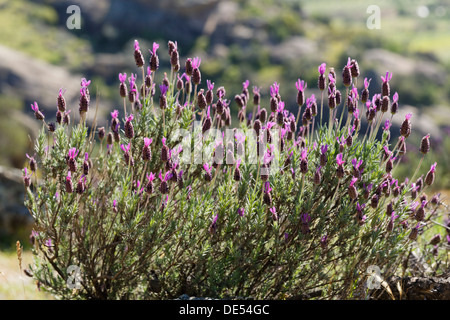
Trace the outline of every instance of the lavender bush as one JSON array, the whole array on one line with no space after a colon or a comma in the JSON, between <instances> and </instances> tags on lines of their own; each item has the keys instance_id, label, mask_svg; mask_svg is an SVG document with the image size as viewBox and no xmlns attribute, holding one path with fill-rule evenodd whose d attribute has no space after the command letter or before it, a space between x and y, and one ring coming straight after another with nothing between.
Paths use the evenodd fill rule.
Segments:
<instances>
[{"instance_id":1,"label":"lavender bush","mask_svg":"<svg viewBox=\"0 0 450 320\"><path fill-rule=\"evenodd\" d=\"M41 287L60 297L74 299L167 299L184 294L215 297L236 296L283 299L296 297L314 290L320 298L351 298L365 292L368 266L376 265L387 275L397 272L408 253L438 210L439 200L429 201L423 193L435 180L436 163L424 176L399 182L392 175L407 146L405 142L411 132L411 114L405 118L398 141L390 142L390 122L383 118L398 111L398 94L392 94L389 86L390 72L382 77L382 88L370 88L370 80L364 78L364 87L358 88L359 67L356 61L349 59L340 75L324 64L319 66L318 79L319 99L308 93L308 85L300 79L295 84L298 90L296 113L289 112L282 96L282 88L275 82L270 89L270 101L262 101L259 88L244 81L242 93L231 95L225 89L201 77L200 58L186 59L182 74L176 42L168 41L171 75L159 73L159 44L153 43L148 66L136 40L134 56L138 72L130 75L120 74L119 92L124 106L114 111L107 123L86 125L86 115L93 109L89 92L90 81L82 79L77 121L72 120L61 89L57 98L56 123L47 123L36 102L32 106L37 119L43 123L29 167L24 169L24 182L27 192L25 202L36 222L31 238L36 261L29 270ZM232 129L230 103L239 105L239 125ZM72 265L80 269L79 287L70 286ZM429 136L422 143L421 150L425 155L429 150ZM381 123L384 127L382 139L376 139ZM327 107L330 121L322 120ZM364 134L361 128L363 122L368 124Z\"/></svg>"}]
</instances>

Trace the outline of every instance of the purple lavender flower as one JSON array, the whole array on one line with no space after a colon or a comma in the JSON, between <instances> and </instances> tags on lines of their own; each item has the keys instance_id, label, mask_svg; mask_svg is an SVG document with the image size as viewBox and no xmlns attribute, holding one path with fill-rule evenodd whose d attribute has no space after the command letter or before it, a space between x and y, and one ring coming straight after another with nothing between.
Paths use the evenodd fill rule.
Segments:
<instances>
[{"instance_id":1,"label":"purple lavender flower","mask_svg":"<svg viewBox=\"0 0 450 320\"><path fill-rule=\"evenodd\" d=\"M369 92L368 88L372 79L367 80L367 78L365 78L364 81L364 88L361 94L361 101L362 103L366 103L369 99Z\"/></svg>"},{"instance_id":2,"label":"purple lavender flower","mask_svg":"<svg viewBox=\"0 0 450 320\"><path fill-rule=\"evenodd\" d=\"M393 96L393 101L391 105L391 114L393 115L397 113L398 109L398 94L396 91L395 94Z\"/></svg>"},{"instance_id":3,"label":"purple lavender flower","mask_svg":"<svg viewBox=\"0 0 450 320\"><path fill-rule=\"evenodd\" d=\"M389 119L386 119L386 120L383 127L383 131L389 131L389 130L392 125L392 124ZM389 140L388 138L387 140Z\"/></svg>"},{"instance_id":4,"label":"purple lavender flower","mask_svg":"<svg viewBox=\"0 0 450 320\"><path fill-rule=\"evenodd\" d=\"M307 108L310 108L311 112L311 116L316 116L317 114L317 104L316 99L314 94L313 94L307 99L306 104L307 102ZM308 120L310 120L309 118Z\"/></svg>"},{"instance_id":5,"label":"purple lavender flower","mask_svg":"<svg viewBox=\"0 0 450 320\"><path fill-rule=\"evenodd\" d=\"M134 118L133 114L130 114L126 119L125 128L124 126L125 135L128 139L132 139L134 136L134 128L132 122L133 118Z\"/></svg>"},{"instance_id":6,"label":"purple lavender flower","mask_svg":"<svg viewBox=\"0 0 450 320\"><path fill-rule=\"evenodd\" d=\"M326 249L326 248L328 244L328 235L325 235L321 237L320 244L322 248L322 249Z\"/></svg>"},{"instance_id":7,"label":"purple lavender flower","mask_svg":"<svg viewBox=\"0 0 450 320\"><path fill-rule=\"evenodd\" d=\"M415 227L411 229L411 231L409 235L409 239L412 241L415 241L416 240L418 236L419 230L421 227L420 222L418 222L418 223Z\"/></svg>"},{"instance_id":8,"label":"purple lavender flower","mask_svg":"<svg viewBox=\"0 0 450 320\"><path fill-rule=\"evenodd\" d=\"M169 190L167 183L172 177L172 172L170 171L166 172L166 173L163 178L161 171L159 172L160 186L160 192L163 194L167 194Z\"/></svg>"},{"instance_id":9,"label":"purple lavender flower","mask_svg":"<svg viewBox=\"0 0 450 320\"><path fill-rule=\"evenodd\" d=\"M86 176L83 174L78 181L76 191L76 193L81 194L85 191L86 187Z\"/></svg>"},{"instance_id":10,"label":"purple lavender flower","mask_svg":"<svg viewBox=\"0 0 450 320\"><path fill-rule=\"evenodd\" d=\"M30 169L33 173L34 172L37 170L37 163L34 157L36 156L34 154L32 157L27 154L26 153L26 157L29 159L29 163Z\"/></svg>"},{"instance_id":11,"label":"purple lavender flower","mask_svg":"<svg viewBox=\"0 0 450 320\"><path fill-rule=\"evenodd\" d=\"M270 88L270 94L271 98L270 99L270 108L272 112L276 112L278 108L278 104L281 99L279 93L279 83L278 85L276 81Z\"/></svg>"},{"instance_id":12,"label":"purple lavender flower","mask_svg":"<svg viewBox=\"0 0 450 320\"><path fill-rule=\"evenodd\" d=\"M132 156L131 156L129 152L131 147L131 143L128 143L127 147L125 147L122 143L121 146L122 151L123 149L124 155L124 159L126 164L132 166L134 165L134 161Z\"/></svg>"},{"instance_id":13,"label":"purple lavender flower","mask_svg":"<svg viewBox=\"0 0 450 320\"><path fill-rule=\"evenodd\" d=\"M207 80L207 86L208 90L214 91L213 90L214 88L214 84L215 83L211 82L211 80Z\"/></svg>"},{"instance_id":14,"label":"purple lavender flower","mask_svg":"<svg viewBox=\"0 0 450 320\"><path fill-rule=\"evenodd\" d=\"M314 179L313 177L314 184L319 185L320 185L321 181L321 174L320 169L321 171L322 166L319 166L316 170L315 174L314 175Z\"/></svg>"},{"instance_id":15,"label":"purple lavender flower","mask_svg":"<svg viewBox=\"0 0 450 320\"><path fill-rule=\"evenodd\" d=\"M112 209L114 213L117 213L118 212L117 201L118 200L113 200Z\"/></svg>"},{"instance_id":16,"label":"purple lavender flower","mask_svg":"<svg viewBox=\"0 0 450 320\"><path fill-rule=\"evenodd\" d=\"M144 145L142 151L142 159L145 161L149 161L151 158L151 153L150 144L152 143L152 139L150 138L144 137Z\"/></svg>"},{"instance_id":17,"label":"purple lavender flower","mask_svg":"<svg viewBox=\"0 0 450 320\"><path fill-rule=\"evenodd\" d=\"M336 159L337 167L336 174L339 179L343 178L345 174L343 164L346 162L341 158L343 157L342 153L341 153L337 155Z\"/></svg>"},{"instance_id":18,"label":"purple lavender flower","mask_svg":"<svg viewBox=\"0 0 450 320\"><path fill-rule=\"evenodd\" d=\"M359 225L360 225L364 224L365 220L366 220L367 216L363 214L363 211L365 207L365 204L361 205L357 202L356 205L356 212L357 210L356 217L357 221Z\"/></svg>"},{"instance_id":19,"label":"purple lavender flower","mask_svg":"<svg viewBox=\"0 0 450 320\"><path fill-rule=\"evenodd\" d=\"M348 188L348 193L351 199L354 200L358 197L358 193L356 187L354 185L358 179L359 178L353 177L351 180L350 184Z\"/></svg>"},{"instance_id":20,"label":"purple lavender flower","mask_svg":"<svg viewBox=\"0 0 450 320\"><path fill-rule=\"evenodd\" d=\"M336 160L337 165L340 166L344 164L345 162L346 161L342 160L343 156L341 152L340 154L337 155Z\"/></svg>"},{"instance_id":21,"label":"purple lavender flower","mask_svg":"<svg viewBox=\"0 0 450 320\"><path fill-rule=\"evenodd\" d=\"M353 143L353 134L355 130L355 125L350 126L352 127L349 126L348 130L348 134L346 139L345 140L346 145L349 147L351 147Z\"/></svg>"},{"instance_id":22,"label":"purple lavender flower","mask_svg":"<svg viewBox=\"0 0 450 320\"><path fill-rule=\"evenodd\" d=\"M426 154L429 152L430 148L430 142L429 137L430 139L430 134L428 134L422 138L420 148L420 152L425 155Z\"/></svg>"},{"instance_id":23,"label":"purple lavender flower","mask_svg":"<svg viewBox=\"0 0 450 320\"><path fill-rule=\"evenodd\" d=\"M324 74L326 70L326 63L322 63L318 68L318 70L320 74L320 75L324 75Z\"/></svg>"},{"instance_id":24,"label":"purple lavender flower","mask_svg":"<svg viewBox=\"0 0 450 320\"><path fill-rule=\"evenodd\" d=\"M125 73L119 73L119 82L120 80L119 89L119 93L122 98L123 98L127 97L128 93L127 88L125 82L127 78L127 74Z\"/></svg>"},{"instance_id":25,"label":"purple lavender flower","mask_svg":"<svg viewBox=\"0 0 450 320\"><path fill-rule=\"evenodd\" d=\"M31 244L34 245L35 243L36 238L40 237L39 236L39 233L37 231L33 230L32 229L29 239Z\"/></svg>"},{"instance_id":26,"label":"purple lavender flower","mask_svg":"<svg viewBox=\"0 0 450 320\"><path fill-rule=\"evenodd\" d=\"M23 180L25 187L27 187L28 188L31 184L31 176L28 172L27 168L25 167L23 170Z\"/></svg>"},{"instance_id":27,"label":"purple lavender flower","mask_svg":"<svg viewBox=\"0 0 450 320\"><path fill-rule=\"evenodd\" d=\"M260 92L260 88L256 87L258 86L253 86L253 103L254 105L258 105L259 107L260 103L260 98L261 100Z\"/></svg>"},{"instance_id":28,"label":"purple lavender flower","mask_svg":"<svg viewBox=\"0 0 450 320\"><path fill-rule=\"evenodd\" d=\"M84 115L89 109L90 97L88 87L91 82L90 79L88 82L84 77L81 81L81 85L79 103L79 109L80 115Z\"/></svg>"},{"instance_id":29,"label":"purple lavender flower","mask_svg":"<svg viewBox=\"0 0 450 320\"><path fill-rule=\"evenodd\" d=\"M346 65L344 66L342 74L343 82L344 86L348 87L350 86L352 82L352 78L351 69L353 65L352 65L350 57L348 57L348 60Z\"/></svg>"},{"instance_id":30,"label":"purple lavender flower","mask_svg":"<svg viewBox=\"0 0 450 320\"><path fill-rule=\"evenodd\" d=\"M68 158L67 163L70 171L75 172L77 171L77 167L76 158L78 156L79 152L80 151L75 148L73 147L74 148L70 148L68 152Z\"/></svg>"},{"instance_id":31,"label":"purple lavender flower","mask_svg":"<svg viewBox=\"0 0 450 320\"><path fill-rule=\"evenodd\" d=\"M238 215L241 217L243 217L245 213L244 208L239 208L237 211Z\"/></svg>"},{"instance_id":32,"label":"purple lavender flower","mask_svg":"<svg viewBox=\"0 0 450 320\"><path fill-rule=\"evenodd\" d=\"M360 117L359 110L360 109L356 108L353 113L354 119L353 126L355 130L359 128L360 122Z\"/></svg>"},{"instance_id":33,"label":"purple lavender flower","mask_svg":"<svg viewBox=\"0 0 450 320\"><path fill-rule=\"evenodd\" d=\"M358 178L359 178L361 173L362 173L363 169L361 166L363 162L362 158L359 162L355 157L351 162L353 166L353 175Z\"/></svg>"},{"instance_id":34,"label":"purple lavender flower","mask_svg":"<svg viewBox=\"0 0 450 320\"><path fill-rule=\"evenodd\" d=\"M201 63L201 59L197 57L192 60L192 69L193 67L192 74L192 79L194 84L197 85L201 83L201 75L200 70L199 68Z\"/></svg>"},{"instance_id":35,"label":"purple lavender flower","mask_svg":"<svg viewBox=\"0 0 450 320\"><path fill-rule=\"evenodd\" d=\"M270 87L270 93L271 97L277 97L279 94L279 90L280 84L279 84L276 82L274 82Z\"/></svg>"},{"instance_id":36,"label":"purple lavender flower","mask_svg":"<svg viewBox=\"0 0 450 320\"><path fill-rule=\"evenodd\" d=\"M161 205L161 211L163 211L167 206L169 198L169 195L166 195L166 196L162 198Z\"/></svg>"},{"instance_id":37,"label":"purple lavender flower","mask_svg":"<svg viewBox=\"0 0 450 320\"><path fill-rule=\"evenodd\" d=\"M90 85L91 81L90 79L89 82L86 78L82 78L81 81L81 87L86 88Z\"/></svg>"},{"instance_id":38,"label":"purple lavender flower","mask_svg":"<svg viewBox=\"0 0 450 320\"><path fill-rule=\"evenodd\" d=\"M132 190L134 191L134 195L135 194L141 195L144 191L145 188L143 187L141 187L141 182L138 180L134 180L132 184Z\"/></svg>"},{"instance_id":39,"label":"purple lavender flower","mask_svg":"<svg viewBox=\"0 0 450 320\"><path fill-rule=\"evenodd\" d=\"M130 90L137 89L136 82L137 75L135 74L131 74L128 80L129 80L129 82Z\"/></svg>"},{"instance_id":40,"label":"purple lavender flower","mask_svg":"<svg viewBox=\"0 0 450 320\"><path fill-rule=\"evenodd\" d=\"M160 88L161 93L159 99L159 104L161 109L166 109L167 107L167 100L166 95L168 91L169 87L164 84L163 84L159 86Z\"/></svg>"},{"instance_id":41,"label":"purple lavender flower","mask_svg":"<svg viewBox=\"0 0 450 320\"><path fill-rule=\"evenodd\" d=\"M406 113L405 119L402 124L400 129L400 133L403 137L407 138L411 133L411 124L410 120L412 116L412 113L408 113L407 115Z\"/></svg>"},{"instance_id":42,"label":"purple lavender flower","mask_svg":"<svg viewBox=\"0 0 450 320\"><path fill-rule=\"evenodd\" d=\"M431 165L430 169L427 174L425 178L425 183L428 185L432 185L434 183L435 177L435 172L437 164L436 161L435 163Z\"/></svg>"},{"instance_id":43,"label":"purple lavender flower","mask_svg":"<svg viewBox=\"0 0 450 320\"><path fill-rule=\"evenodd\" d=\"M389 82L392 78L392 73L389 73L387 70L386 75L387 76L381 76L382 82L382 96L388 96L390 95L390 91Z\"/></svg>"},{"instance_id":44,"label":"purple lavender flower","mask_svg":"<svg viewBox=\"0 0 450 320\"><path fill-rule=\"evenodd\" d=\"M236 162L236 166L234 171L234 175L233 177L236 182L239 182L241 179L242 178L241 173L239 167L241 163L242 158L239 158Z\"/></svg>"},{"instance_id":45,"label":"purple lavender flower","mask_svg":"<svg viewBox=\"0 0 450 320\"><path fill-rule=\"evenodd\" d=\"M264 193L269 193L273 190L272 189L270 186L270 182L268 181L267 180L264 184Z\"/></svg>"},{"instance_id":46,"label":"purple lavender flower","mask_svg":"<svg viewBox=\"0 0 450 320\"><path fill-rule=\"evenodd\" d=\"M308 213L302 213L300 219L301 217L301 230L302 234L306 235L306 234L310 233L310 230L309 223L311 219L311 218Z\"/></svg>"},{"instance_id":47,"label":"purple lavender flower","mask_svg":"<svg viewBox=\"0 0 450 320\"><path fill-rule=\"evenodd\" d=\"M356 204L356 209L358 213L362 213L366 205L364 204L360 205L358 201Z\"/></svg>"},{"instance_id":48,"label":"purple lavender flower","mask_svg":"<svg viewBox=\"0 0 450 320\"><path fill-rule=\"evenodd\" d=\"M156 51L159 47L159 44L155 42L154 41L152 48L153 49L148 51L151 53L150 63L149 65L152 72L154 72L158 69L159 65L159 59Z\"/></svg>"},{"instance_id":49,"label":"purple lavender flower","mask_svg":"<svg viewBox=\"0 0 450 320\"><path fill-rule=\"evenodd\" d=\"M325 78L324 74L326 70L326 63L322 63L318 68L319 74L318 82L318 86L319 90L323 91L325 88Z\"/></svg>"},{"instance_id":50,"label":"purple lavender flower","mask_svg":"<svg viewBox=\"0 0 450 320\"><path fill-rule=\"evenodd\" d=\"M67 173L65 184L67 194L68 193L72 193L73 191L73 185L71 177L71 171L68 171L68 175Z\"/></svg>"},{"instance_id":51,"label":"purple lavender flower","mask_svg":"<svg viewBox=\"0 0 450 320\"><path fill-rule=\"evenodd\" d=\"M31 109L34 111L36 119L39 120L44 120L45 116L43 114L39 109L37 102L35 100L34 104L31 104Z\"/></svg>"},{"instance_id":52,"label":"purple lavender flower","mask_svg":"<svg viewBox=\"0 0 450 320\"><path fill-rule=\"evenodd\" d=\"M83 165L83 171L84 175L88 175L89 173L89 171L91 167L91 163L89 159L89 155L86 151L84 160Z\"/></svg>"},{"instance_id":53,"label":"purple lavender flower","mask_svg":"<svg viewBox=\"0 0 450 320\"><path fill-rule=\"evenodd\" d=\"M66 91L61 88L59 91L58 97L57 98L57 102L58 110L61 112L65 112L66 110L66 103L65 99L63 95Z\"/></svg>"},{"instance_id":54,"label":"purple lavender flower","mask_svg":"<svg viewBox=\"0 0 450 320\"><path fill-rule=\"evenodd\" d=\"M394 224L395 218L396 220L399 216L398 214L397 216L394 210L391 214L390 219L387 226L387 230L388 232L392 232L394 228Z\"/></svg>"},{"instance_id":55,"label":"purple lavender flower","mask_svg":"<svg viewBox=\"0 0 450 320\"><path fill-rule=\"evenodd\" d=\"M201 58L197 57L196 57L192 59L192 68L195 69L200 67L201 62Z\"/></svg>"},{"instance_id":56,"label":"purple lavender flower","mask_svg":"<svg viewBox=\"0 0 450 320\"><path fill-rule=\"evenodd\" d=\"M272 219L275 221L279 220L278 219L278 215L275 207L270 208L269 210L272 214Z\"/></svg>"},{"instance_id":57,"label":"purple lavender flower","mask_svg":"<svg viewBox=\"0 0 450 320\"><path fill-rule=\"evenodd\" d=\"M150 174L146 174L146 177L148 181L146 186L145 189L147 194L152 194L154 192L153 181L155 179L156 175L154 173L150 172Z\"/></svg>"},{"instance_id":58,"label":"purple lavender flower","mask_svg":"<svg viewBox=\"0 0 450 320\"><path fill-rule=\"evenodd\" d=\"M320 164L321 166L325 166L327 162L327 156L326 154L328 149L328 145L322 145L320 148L321 152L320 157Z\"/></svg>"},{"instance_id":59,"label":"purple lavender flower","mask_svg":"<svg viewBox=\"0 0 450 320\"><path fill-rule=\"evenodd\" d=\"M305 102L304 97L304 90L306 89L307 85L307 84L305 81L298 79L295 85L298 91L297 96L297 103L300 108Z\"/></svg>"},{"instance_id":60,"label":"purple lavender flower","mask_svg":"<svg viewBox=\"0 0 450 320\"><path fill-rule=\"evenodd\" d=\"M213 218L213 219L209 228L209 232L212 234L214 234L217 230L217 226L218 214L216 214Z\"/></svg>"},{"instance_id":61,"label":"purple lavender flower","mask_svg":"<svg viewBox=\"0 0 450 320\"><path fill-rule=\"evenodd\" d=\"M127 74L125 73L121 74L123 73L119 73L119 80L122 84L123 83L127 80Z\"/></svg>"},{"instance_id":62,"label":"purple lavender flower","mask_svg":"<svg viewBox=\"0 0 450 320\"><path fill-rule=\"evenodd\" d=\"M166 139L164 136L162 139L162 143L163 145L161 151L161 159L163 162L167 162L169 160L170 156L170 150L168 146L166 144Z\"/></svg>"},{"instance_id":63,"label":"purple lavender flower","mask_svg":"<svg viewBox=\"0 0 450 320\"><path fill-rule=\"evenodd\" d=\"M144 59L140 49L138 40L135 40L134 43L134 47L135 51L134 52L134 56L137 67L143 67L144 63Z\"/></svg>"},{"instance_id":64,"label":"purple lavender flower","mask_svg":"<svg viewBox=\"0 0 450 320\"><path fill-rule=\"evenodd\" d=\"M304 174L307 173L308 169L307 151L306 148L303 148L301 152L300 159L300 172Z\"/></svg>"},{"instance_id":65,"label":"purple lavender flower","mask_svg":"<svg viewBox=\"0 0 450 320\"><path fill-rule=\"evenodd\" d=\"M207 164L206 162L203 166L203 167L205 171L205 176L204 174L205 181L209 182L212 181L212 174L211 169L212 171L212 166L209 166L208 162Z\"/></svg>"},{"instance_id":66,"label":"purple lavender flower","mask_svg":"<svg viewBox=\"0 0 450 320\"><path fill-rule=\"evenodd\" d=\"M44 243L47 248L52 248L53 246L51 238L49 238L44 242L46 243Z\"/></svg>"},{"instance_id":67,"label":"purple lavender flower","mask_svg":"<svg viewBox=\"0 0 450 320\"><path fill-rule=\"evenodd\" d=\"M206 92L205 97L206 103L207 105L211 105L213 101L213 96L214 96L213 92L214 88L214 83L211 82L211 80L207 80L207 86L208 90Z\"/></svg>"},{"instance_id":68,"label":"purple lavender flower","mask_svg":"<svg viewBox=\"0 0 450 320\"><path fill-rule=\"evenodd\" d=\"M277 114L276 115L276 121L279 126L283 126L284 122L284 112L283 112L285 107L285 103L283 101L279 101L278 106L276 109Z\"/></svg>"},{"instance_id":69,"label":"purple lavender flower","mask_svg":"<svg viewBox=\"0 0 450 320\"><path fill-rule=\"evenodd\" d=\"M272 190L271 186L270 188L270 183L269 181L265 181L264 186L263 192L264 191L263 195L263 199L264 203L270 206L272 202L272 198L270 193Z\"/></svg>"}]
</instances>

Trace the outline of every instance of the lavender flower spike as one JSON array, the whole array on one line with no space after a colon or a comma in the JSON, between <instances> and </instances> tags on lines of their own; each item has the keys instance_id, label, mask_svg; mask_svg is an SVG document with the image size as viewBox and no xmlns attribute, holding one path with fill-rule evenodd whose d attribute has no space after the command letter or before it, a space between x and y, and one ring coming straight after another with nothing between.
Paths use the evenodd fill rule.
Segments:
<instances>
[{"instance_id":1,"label":"lavender flower spike","mask_svg":"<svg viewBox=\"0 0 450 320\"><path fill-rule=\"evenodd\" d=\"M165 96L169 88L169 87L164 84L163 84L159 86L161 91L161 95Z\"/></svg>"},{"instance_id":2,"label":"lavender flower spike","mask_svg":"<svg viewBox=\"0 0 450 320\"><path fill-rule=\"evenodd\" d=\"M218 214L216 214L213 218L213 219L209 228L209 232L212 234L214 234L216 232L217 228L217 226Z\"/></svg>"},{"instance_id":3,"label":"lavender flower spike","mask_svg":"<svg viewBox=\"0 0 450 320\"><path fill-rule=\"evenodd\" d=\"M326 69L326 63L322 63L318 68L319 73L322 75L325 73Z\"/></svg>"},{"instance_id":4,"label":"lavender flower spike","mask_svg":"<svg viewBox=\"0 0 450 320\"><path fill-rule=\"evenodd\" d=\"M276 208L274 207L273 207L268 210L272 213L272 217L274 221L277 221L278 219L278 215L276 211Z\"/></svg>"},{"instance_id":5,"label":"lavender flower spike","mask_svg":"<svg viewBox=\"0 0 450 320\"><path fill-rule=\"evenodd\" d=\"M388 70L386 73L386 76L381 76L381 78L384 83L390 81L392 78L392 72L391 74Z\"/></svg>"},{"instance_id":6,"label":"lavender flower spike","mask_svg":"<svg viewBox=\"0 0 450 320\"><path fill-rule=\"evenodd\" d=\"M201 58L197 57L195 58L193 58L192 61L192 65L193 69L199 68L201 63Z\"/></svg>"},{"instance_id":7,"label":"lavender flower spike","mask_svg":"<svg viewBox=\"0 0 450 320\"><path fill-rule=\"evenodd\" d=\"M336 163L337 161L338 166L342 165L346 162L342 160L343 155L342 154L341 152L340 154L338 154L336 158Z\"/></svg>"},{"instance_id":8,"label":"lavender flower spike","mask_svg":"<svg viewBox=\"0 0 450 320\"><path fill-rule=\"evenodd\" d=\"M264 184L264 191L265 193L269 193L273 190L272 189L270 186L270 182L268 181L267 180Z\"/></svg>"},{"instance_id":9,"label":"lavender flower spike","mask_svg":"<svg viewBox=\"0 0 450 320\"><path fill-rule=\"evenodd\" d=\"M303 80L298 79L296 83L295 84L296 87L298 91L302 91L302 92L306 89L307 85L307 83Z\"/></svg>"},{"instance_id":10,"label":"lavender flower spike","mask_svg":"<svg viewBox=\"0 0 450 320\"><path fill-rule=\"evenodd\" d=\"M43 120L45 117L41 111L40 111L37 103L35 100L34 104L31 104L31 107L34 112L35 112L35 116L37 120Z\"/></svg>"}]
</instances>

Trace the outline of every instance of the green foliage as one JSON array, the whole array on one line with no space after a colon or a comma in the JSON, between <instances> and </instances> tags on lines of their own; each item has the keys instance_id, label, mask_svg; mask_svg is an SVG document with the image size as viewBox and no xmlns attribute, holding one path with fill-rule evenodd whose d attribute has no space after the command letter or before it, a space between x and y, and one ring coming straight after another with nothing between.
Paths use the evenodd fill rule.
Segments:
<instances>
[{"instance_id":1,"label":"green foliage","mask_svg":"<svg viewBox=\"0 0 450 320\"><path fill-rule=\"evenodd\" d=\"M194 122L201 119L205 125L206 110L199 110L197 94L202 86L193 86L193 92L178 91L170 81L166 109L159 109L160 93L157 88L154 95L139 97L142 107L137 110L125 97L127 117L122 113L118 139L113 142L106 139L96 144L94 132L82 122L68 126L62 123L53 134L42 130L36 142L36 150L42 181L28 190L25 202L36 222L34 248L36 263L29 267L43 288L62 298L81 299L155 299L174 298L184 293L197 296L225 297L230 295L280 299L294 297L320 288L320 298L364 298L368 267L375 264L387 275L396 273L408 252L417 243L411 236L416 226L429 224L428 215L418 224L408 181L396 186L394 177L386 173L382 147L388 147L394 156L400 149L388 142L386 133L381 141L375 139L381 120L379 111L368 135L362 135L359 127L353 132L348 130L355 120L355 116L343 117L348 105L343 103L337 107L337 114L343 121L340 127L307 120L304 115L298 124L295 115L287 112L282 123L275 124L281 113L276 112L264 122L260 137L260 156L252 162L252 148L257 142L251 138L254 121L238 123L247 148L245 153L239 153L242 141L232 131L231 142L224 141ZM230 114L218 112L218 103L224 103L226 111L231 93L219 100L215 90L211 111L212 127L224 131L230 127ZM75 290L70 286L70 265L81 269L81 286ZM152 159L144 160L146 138L153 138L149 147ZM392 202L397 219L386 214L386 206ZM211 158L221 147L226 148L225 157ZM127 136L129 123L133 124L133 136ZM163 151L163 144L171 150L169 158ZM249 109L253 107L250 93L246 104ZM289 132L293 122L300 127L294 132ZM183 136L175 135L178 129L186 130ZM342 156L342 175L337 159ZM355 161L362 161L361 168L355 168ZM161 181L167 175L167 190ZM206 158L198 160L198 149ZM351 185L355 187L356 197L352 197ZM206 165L213 167L209 178ZM156 175L155 182L148 178L151 173ZM318 171L321 175L320 183L315 177ZM239 167L231 157L242 162ZM154 82L159 71L152 74Z\"/></svg>"}]
</instances>

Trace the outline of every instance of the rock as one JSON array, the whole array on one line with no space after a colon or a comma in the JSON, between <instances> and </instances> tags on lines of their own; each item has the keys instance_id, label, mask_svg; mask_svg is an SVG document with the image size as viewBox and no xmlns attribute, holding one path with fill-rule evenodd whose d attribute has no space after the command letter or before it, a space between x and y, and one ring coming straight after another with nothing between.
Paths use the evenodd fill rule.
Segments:
<instances>
[{"instance_id":1,"label":"rock","mask_svg":"<svg viewBox=\"0 0 450 320\"><path fill-rule=\"evenodd\" d=\"M59 89L66 88L67 90L65 97L68 102L73 102L77 100L79 94L81 75L72 75L66 69L43 62L13 49L0 45L0 75L0 93L10 95L23 97L26 103L30 105L34 101L38 102L40 108L46 110L55 110L56 106L56 101Z\"/></svg>"},{"instance_id":2,"label":"rock","mask_svg":"<svg viewBox=\"0 0 450 320\"><path fill-rule=\"evenodd\" d=\"M273 46L270 50L275 63L281 63L287 60L293 60L298 59L304 56L314 56L318 51L316 43L304 37L294 36L285 41L280 44Z\"/></svg>"},{"instance_id":3,"label":"rock","mask_svg":"<svg viewBox=\"0 0 450 320\"><path fill-rule=\"evenodd\" d=\"M377 71L380 75L384 75L387 71L392 72L394 77L397 75L408 76L424 77L438 84L443 85L446 79L445 73L441 72L438 63L422 59L419 61L413 58L406 57L383 49L372 49L365 52L362 62L366 62L375 67Z\"/></svg>"}]
</instances>

